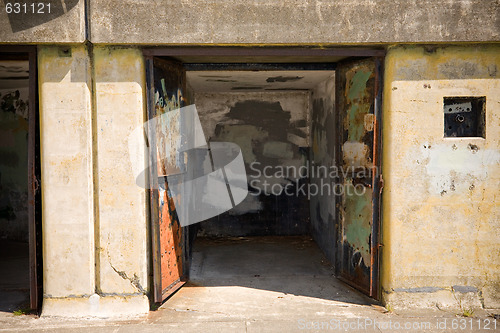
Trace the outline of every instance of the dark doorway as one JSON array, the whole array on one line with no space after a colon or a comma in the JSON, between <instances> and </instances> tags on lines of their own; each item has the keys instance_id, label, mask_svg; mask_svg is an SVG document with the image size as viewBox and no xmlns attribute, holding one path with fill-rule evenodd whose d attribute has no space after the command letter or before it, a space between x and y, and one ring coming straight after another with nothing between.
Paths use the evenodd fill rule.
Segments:
<instances>
[{"instance_id":1,"label":"dark doorway","mask_svg":"<svg viewBox=\"0 0 500 333\"><path fill-rule=\"evenodd\" d=\"M0 57L0 199L0 271L5 272L0 278L0 311L25 311L38 309L41 302L41 243L39 167L38 158L39 154L36 76L36 49L32 47L13 47L1 49Z\"/></svg>"}]
</instances>

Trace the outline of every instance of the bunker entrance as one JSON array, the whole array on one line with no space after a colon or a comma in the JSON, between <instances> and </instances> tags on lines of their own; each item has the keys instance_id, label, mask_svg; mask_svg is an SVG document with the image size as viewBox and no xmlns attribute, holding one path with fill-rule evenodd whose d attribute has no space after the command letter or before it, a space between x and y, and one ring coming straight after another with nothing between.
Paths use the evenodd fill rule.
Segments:
<instances>
[{"instance_id":1,"label":"bunker entrance","mask_svg":"<svg viewBox=\"0 0 500 333\"><path fill-rule=\"evenodd\" d=\"M247 178L248 194L241 202L225 212L188 226L182 226L175 211L174 200L169 201L170 191L151 191L155 301L160 302L189 280L198 285L223 285L237 280L260 289L277 289L263 282L266 278L282 279L281 290L294 293L294 287L287 285L287 276L301 276L308 280L316 275L329 277L334 285L336 276L373 298L378 298L378 197L380 193L379 154L379 136L381 59L373 57L331 57L309 62L271 63L281 58L227 58L233 62L215 63L190 56L162 57L149 56L148 63L149 119L159 115L156 104L160 98L177 101L180 107L194 104L208 145L223 142L235 143L241 151ZM158 153L153 143L151 159ZM321 297L317 292L310 290L310 296ZM164 176L159 170L153 170L153 175ZM160 133L157 142L163 140Z\"/></svg>"}]
</instances>

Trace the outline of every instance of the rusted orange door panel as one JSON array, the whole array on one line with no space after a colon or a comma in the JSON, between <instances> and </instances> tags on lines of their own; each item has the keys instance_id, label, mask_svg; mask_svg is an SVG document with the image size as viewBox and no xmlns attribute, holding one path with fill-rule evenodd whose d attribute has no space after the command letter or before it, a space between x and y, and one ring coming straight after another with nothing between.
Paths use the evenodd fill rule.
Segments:
<instances>
[{"instance_id":1,"label":"rusted orange door panel","mask_svg":"<svg viewBox=\"0 0 500 333\"><path fill-rule=\"evenodd\" d=\"M166 176L176 172L176 165L168 165L170 158L165 158L170 152L172 134L179 126L173 122L151 121L149 131L150 166L150 179L152 183L151 194L151 219L154 286L154 302L161 302L183 285L186 279L185 272L187 272L186 253L187 228L182 228L177 216L173 199L170 194ZM175 62L157 58L148 58L147 63L148 93L148 118L152 119L166 113L184 106L186 102L184 97L185 87L185 72L181 64Z\"/></svg>"},{"instance_id":2,"label":"rusted orange door panel","mask_svg":"<svg viewBox=\"0 0 500 333\"><path fill-rule=\"evenodd\" d=\"M381 62L377 57L359 61L340 63L336 70L337 82L337 104L339 112L340 152L337 163L343 168L341 183L344 190L340 202L339 216L340 226L340 243L339 274L342 279L353 286L371 296L377 298L378 294L378 227L380 184L380 148L380 91Z\"/></svg>"}]
</instances>

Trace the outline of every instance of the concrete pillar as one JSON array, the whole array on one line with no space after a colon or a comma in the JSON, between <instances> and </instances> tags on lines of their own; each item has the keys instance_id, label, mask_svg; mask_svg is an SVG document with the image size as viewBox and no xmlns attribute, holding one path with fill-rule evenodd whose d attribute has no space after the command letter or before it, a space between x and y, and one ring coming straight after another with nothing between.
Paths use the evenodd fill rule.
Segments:
<instances>
[{"instance_id":1,"label":"concrete pillar","mask_svg":"<svg viewBox=\"0 0 500 333\"><path fill-rule=\"evenodd\" d=\"M40 128L41 136L44 295L42 315L78 317L89 316L102 317L133 316L147 313L149 309L148 294L148 264L146 191L136 185L128 155L127 137L134 128L143 124L145 115L145 70L141 52L136 49L119 49L97 48L94 53L85 46L63 47L45 46L39 49Z\"/></svg>"},{"instance_id":2,"label":"concrete pillar","mask_svg":"<svg viewBox=\"0 0 500 333\"><path fill-rule=\"evenodd\" d=\"M95 292L94 255L94 228L92 154L91 74L87 49L83 46L68 48L48 46L39 47L38 57L39 79L40 143L42 190L43 256L43 314L49 315L66 313L68 304L87 305L89 298Z\"/></svg>"},{"instance_id":3,"label":"concrete pillar","mask_svg":"<svg viewBox=\"0 0 500 333\"><path fill-rule=\"evenodd\" d=\"M149 289L148 283L147 216L146 190L137 185L128 153L128 137L135 128L143 126L145 120L145 68L141 50L134 48L122 48L96 47L94 50L95 66L97 129L97 160L98 178L96 182L99 195L98 203L99 231L97 237L99 251L97 266L97 288L102 295L118 295L129 303L133 303L135 308L126 311L148 312L149 306L146 294Z\"/></svg>"}]
</instances>

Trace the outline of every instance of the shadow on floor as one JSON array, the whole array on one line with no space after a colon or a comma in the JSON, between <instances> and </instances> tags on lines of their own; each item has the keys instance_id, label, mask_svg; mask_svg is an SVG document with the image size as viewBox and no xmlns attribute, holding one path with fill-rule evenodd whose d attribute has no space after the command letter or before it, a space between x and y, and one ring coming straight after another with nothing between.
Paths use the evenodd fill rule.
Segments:
<instances>
[{"instance_id":1,"label":"shadow on floor","mask_svg":"<svg viewBox=\"0 0 500 333\"><path fill-rule=\"evenodd\" d=\"M190 273L190 281L187 286L200 287L236 286L280 292L286 294L310 297L353 304L366 305L376 304L376 302L341 282L334 275L334 269L313 240L309 237L281 237L269 236L267 237L246 237L213 239L205 238L198 238L194 243L193 254Z\"/></svg>"},{"instance_id":2,"label":"shadow on floor","mask_svg":"<svg viewBox=\"0 0 500 333\"><path fill-rule=\"evenodd\" d=\"M29 304L29 289L30 285L29 278L29 248L28 243L17 242L5 240L0 240L0 312L13 312L22 308L26 308Z\"/></svg>"}]
</instances>

